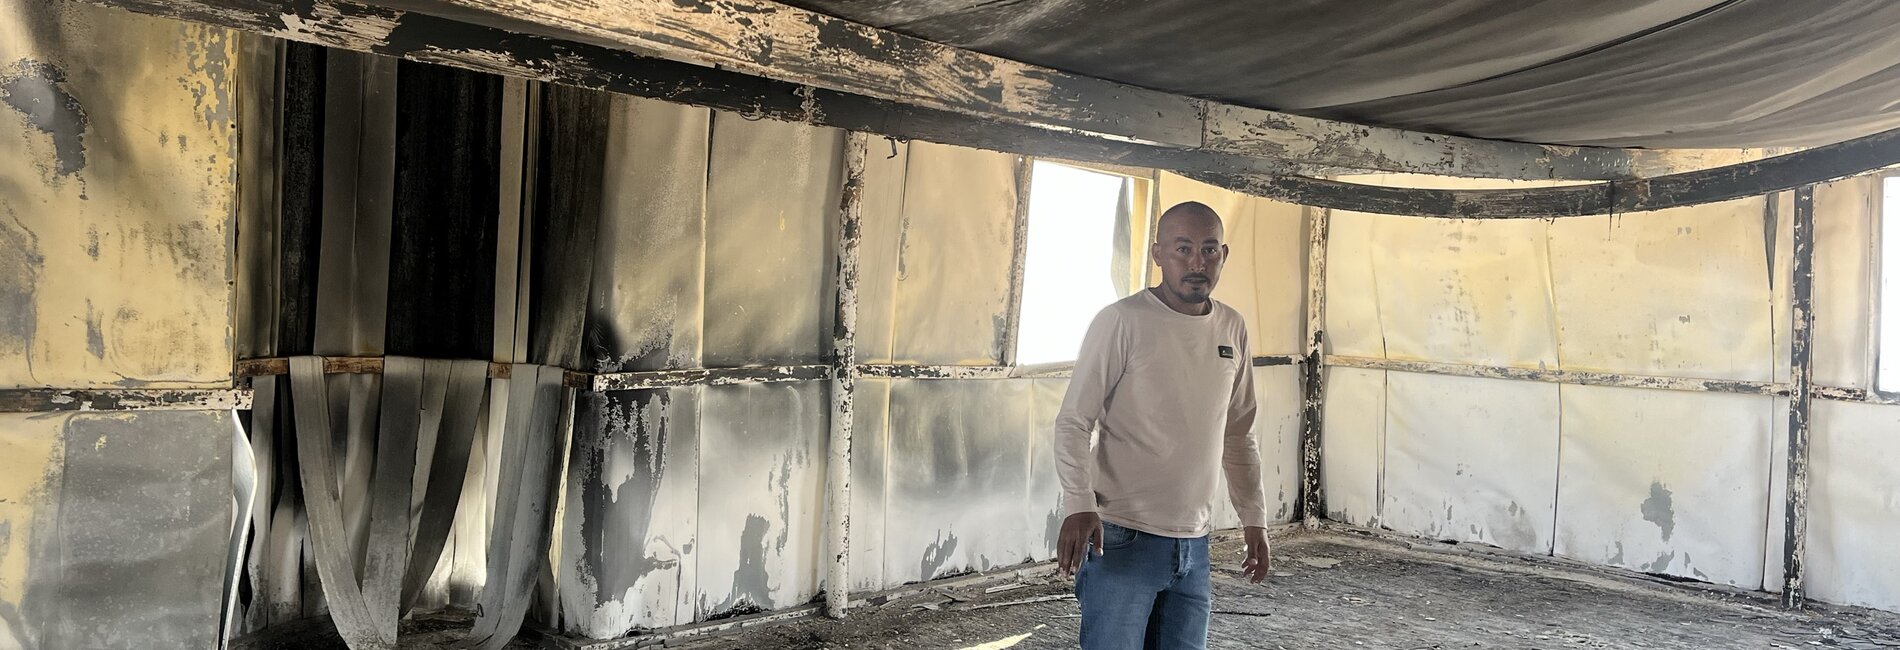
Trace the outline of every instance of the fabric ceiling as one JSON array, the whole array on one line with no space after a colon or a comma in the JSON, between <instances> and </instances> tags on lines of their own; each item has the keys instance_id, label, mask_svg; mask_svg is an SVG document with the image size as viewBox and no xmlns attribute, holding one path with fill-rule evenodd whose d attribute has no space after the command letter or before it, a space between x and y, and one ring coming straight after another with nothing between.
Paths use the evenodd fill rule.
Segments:
<instances>
[{"instance_id":1,"label":"fabric ceiling","mask_svg":"<svg viewBox=\"0 0 1900 650\"><path fill-rule=\"evenodd\" d=\"M1900 38L1900 4L1878 0L1791 2L1783 0L1384 0L1376 2L1177 0L788 0L794 5L955 46L1053 68L1176 93L1301 114L1426 131L1531 142L1630 147L1738 147L1815 146L1900 127Z\"/></svg>"}]
</instances>

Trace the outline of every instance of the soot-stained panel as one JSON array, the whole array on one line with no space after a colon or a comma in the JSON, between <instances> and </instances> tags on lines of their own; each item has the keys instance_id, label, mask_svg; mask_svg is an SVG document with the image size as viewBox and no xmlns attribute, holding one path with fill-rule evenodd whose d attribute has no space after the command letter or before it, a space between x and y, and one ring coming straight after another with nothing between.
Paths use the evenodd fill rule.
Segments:
<instances>
[{"instance_id":1,"label":"soot-stained panel","mask_svg":"<svg viewBox=\"0 0 1900 650\"><path fill-rule=\"evenodd\" d=\"M893 358L904 363L992 365L1001 361L1008 323L1007 317L1018 187L1015 176L1016 157L1008 154L920 142L910 143L897 256Z\"/></svg>"},{"instance_id":2,"label":"soot-stained panel","mask_svg":"<svg viewBox=\"0 0 1900 650\"><path fill-rule=\"evenodd\" d=\"M582 394L577 403L572 449L569 454L564 519L559 523L562 554L559 579L565 630L590 638L617 638L638 627L653 628L693 622L697 576L697 530L699 486L699 388L674 389Z\"/></svg>"},{"instance_id":3,"label":"soot-stained panel","mask_svg":"<svg viewBox=\"0 0 1900 650\"><path fill-rule=\"evenodd\" d=\"M1769 508L1771 418L1786 416L1768 396L1680 392L1585 386L1562 387L1562 449L1555 553L1589 562L1750 588L1761 588L1764 530L1761 523Z\"/></svg>"},{"instance_id":4,"label":"soot-stained panel","mask_svg":"<svg viewBox=\"0 0 1900 650\"><path fill-rule=\"evenodd\" d=\"M228 385L233 354L231 228L236 206L237 39L227 30L151 18L85 4L0 0L0 387L210 387Z\"/></svg>"},{"instance_id":5,"label":"soot-stained panel","mask_svg":"<svg viewBox=\"0 0 1900 650\"><path fill-rule=\"evenodd\" d=\"M1516 551L1541 554L1550 552L1557 495L1559 388L1556 384L1391 372L1388 377L1381 526L1437 539L1482 543Z\"/></svg>"},{"instance_id":6,"label":"soot-stained panel","mask_svg":"<svg viewBox=\"0 0 1900 650\"><path fill-rule=\"evenodd\" d=\"M1763 199L1755 198L1647 213L1556 220L1549 225L1550 274L1558 329L1559 353L1564 369L1682 377L1768 381L1773 371L1772 312Z\"/></svg>"},{"instance_id":7,"label":"soot-stained panel","mask_svg":"<svg viewBox=\"0 0 1900 650\"><path fill-rule=\"evenodd\" d=\"M1325 368L1326 391L1322 420L1324 432L1321 438L1322 454L1322 482L1326 497L1326 518L1358 526L1372 526L1379 523L1379 509L1382 498L1383 468L1385 462L1387 371L1339 367Z\"/></svg>"},{"instance_id":8,"label":"soot-stained panel","mask_svg":"<svg viewBox=\"0 0 1900 650\"><path fill-rule=\"evenodd\" d=\"M1900 481L1895 480L1895 469L1900 463L1900 407L1816 401L1811 453L1812 461L1806 584L1812 597L1828 602L1876 607L1900 612L1900 557L1891 551L1894 539L1900 538Z\"/></svg>"},{"instance_id":9,"label":"soot-stained panel","mask_svg":"<svg viewBox=\"0 0 1900 650\"><path fill-rule=\"evenodd\" d=\"M737 114L721 112L713 115L706 206L704 361L708 367L817 363L830 338L826 325L832 302L833 233L841 188L842 131L771 120L751 120Z\"/></svg>"},{"instance_id":10,"label":"soot-stained panel","mask_svg":"<svg viewBox=\"0 0 1900 650\"><path fill-rule=\"evenodd\" d=\"M904 471L889 466L889 415L891 380L879 378L861 378L857 382L853 398L854 409L852 443L850 562L849 570L852 589L877 591L884 588L884 567L886 526L889 513L886 502L888 477L891 471Z\"/></svg>"},{"instance_id":11,"label":"soot-stained panel","mask_svg":"<svg viewBox=\"0 0 1900 650\"><path fill-rule=\"evenodd\" d=\"M701 397L699 515L696 617L777 609L805 604L820 590L825 543L824 492L828 402L822 381L707 387Z\"/></svg>"},{"instance_id":12,"label":"soot-stained panel","mask_svg":"<svg viewBox=\"0 0 1900 650\"><path fill-rule=\"evenodd\" d=\"M890 482L887 487L890 518L886 526L886 584L897 585L1020 563L1033 558L1047 545L1047 524L1039 520L1032 528L1024 512L1045 512L1052 504L1031 502L1029 473L1032 463L1029 426L1033 419L1032 380L894 380L891 398Z\"/></svg>"},{"instance_id":13,"label":"soot-stained panel","mask_svg":"<svg viewBox=\"0 0 1900 650\"><path fill-rule=\"evenodd\" d=\"M1054 458L1054 424L1070 381L1066 378L1032 379L1030 419L1028 433L1030 443L1029 460L1028 506L1024 513L1029 519L1029 529L1033 543L1032 550L1036 559L1054 558L1061 524L1060 509L1061 487Z\"/></svg>"},{"instance_id":14,"label":"soot-stained panel","mask_svg":"<svg viewBox=\"0 0 1900 650\"><path fill-rule=\"evenodd\" d=\"M585 346L586 366L604 372L689 368L699 366L706 269L706 168L712 112L708 109L622 96L612 96L604 137L606 161Z\"/></svg>"},{"instance_id":15,"label":"soot-stained panel","mask_svg":"<svg viewBox=\"0 0 1900 650\"><path fill-rule=\"evenodd\" d=\"M0 415L0 449L6 450L6 479L0 479L0 520L9 532L0 544L0 613L0 645L29 648L216 647L220 620L220 588L231 527L231 441L236 425L228 411L161 411L115 414Z\"/></svg>"},{"instance_id":16,"label":"soot-stained panel","mask_svg":"<svg viewBox=\"0 0 1900 650\"><path fill-rule=\"evenodd\" d=\"M398 68L395 159L390 244L386 353L432 358L487 358L492 347L497 214L499 198L501 77L445 67L404 61Z\"/></svg>"}]
</instances>

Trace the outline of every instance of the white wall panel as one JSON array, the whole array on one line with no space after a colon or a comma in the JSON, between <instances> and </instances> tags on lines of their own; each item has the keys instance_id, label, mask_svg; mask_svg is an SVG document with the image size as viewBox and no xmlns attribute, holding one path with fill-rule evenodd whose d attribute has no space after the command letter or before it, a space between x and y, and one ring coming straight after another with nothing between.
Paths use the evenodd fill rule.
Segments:
<instances>
[{"instance_id":1,"label":"white wall panel","mask_svg":"<svg viewBox=\"0 0 1900 650\"><path fill-rule=\"evenodd\" d=\"M1896 540L1900 540L1900 407L1816 401L1811 442L1811 481L1806 585L1812 598L1828 602L1876 607L1900 612L1900 552L1896 552Z\"/></svg>"},{"instance_id":2,"label":"white wall panel","mask_svg":"<svg viewBox=\"0 0 1900 650\"><path fill-rule=\"evenodd\" d=\"M1377 218L1372 225L1371 261L1388 358L1536 368L1558 366L1552 306L1550 302L1544 221L1490 221L1401 218Z\"/></svg>"},{"instance_id":3,"label":"white wall panel","mask_svg":"<svg viewBox=\"0 0 1900 650\"><path fill-rule=\"evenodd\" d=\"M1770 477L1769 463L1774 399L1764 396L1680 392L1566 385L1562 392L1562 441L1556 553L1589 562L1751 588L1760 588Z\"/></svg>"},{"instance_id":4,"label":"white wall panel","mask_svg":"<svg viewBox=\"0 0 1900 650\"><path fill-rule=\"evenodd\" d=\"M1383 525L1397 531L1441 539L1483 543L1520 552L1545 553L1551 550L1558 466L1559 387L1554 384L1392 372L1388 377Z\"/></svg>"},{"instance_id":5,"label":"white wall panel","mask_svg":"<svg viewBox=\"0 0 1900 650\"><path fill-rule=\"evenodd\" d=\"M1325 325L1328 354L1380 358L1386 357L1384 326L1380 319L1377 281L1373 273L1373 228L1375 223L1392 217L1337 211L1330 214L1326 268Z\"/></svg>"},{"instance_id":6,"label":"white wall panel","mask_svg":"<svg viewBox=\"0 0 1900 650\"><path fill-rule=\"evenodd\" d=\"M1303 408L1303 396L1301 386L1302 368L1297 365L1255 368L1255 385L1259 409L1254 428L1264 463L1266 501L1271 522L1285 522L1293 520L1294 504L1298 501L1303 463L1301 456L1301 416Z\"/></svg>"},{"instance_id":7,"label":"white wall panel","mask_svg":"<svg viewBox=\"0 0 1900 650\"><path fill-rule=\"evenodd\" d=\"M1333 367L1326 369L1326 393L1323 409L1322 478L1326 499L1326 518L1360 526L1378 525L1385 458L1387 371Z\"/></svg>"}]
</instances>

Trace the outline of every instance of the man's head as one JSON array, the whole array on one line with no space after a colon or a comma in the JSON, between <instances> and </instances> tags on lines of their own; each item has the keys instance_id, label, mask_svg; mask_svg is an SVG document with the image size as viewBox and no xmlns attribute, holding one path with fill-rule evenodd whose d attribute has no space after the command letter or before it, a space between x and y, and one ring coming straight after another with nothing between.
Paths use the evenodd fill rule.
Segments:
<instances>
[{"instance_id":1,"label":"man's head","mask_svg":"<svg viewBox=\"0 0 1900 650\"><path fill-rule=\"evenodd\" d=\"M1167 294L1168 302L1180 305L1200 305L1207 302L1219 278L1229 248L1223 242L1223 227L1219 215L1205 204L1190 201L1181 203L1167 209L1158 220L1156 241L1151 245L1151 257L1162 270L1161 290Z\"/></svg>"}]
</instances>

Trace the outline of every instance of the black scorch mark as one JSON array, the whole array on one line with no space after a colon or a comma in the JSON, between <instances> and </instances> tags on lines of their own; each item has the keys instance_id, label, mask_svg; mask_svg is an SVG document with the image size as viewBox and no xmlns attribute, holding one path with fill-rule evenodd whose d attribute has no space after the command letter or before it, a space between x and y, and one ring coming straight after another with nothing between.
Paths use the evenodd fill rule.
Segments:
<instances>
[{"instance_id":1,"label":"black scorch mark","mask_svg":"<svg viewBox=\"0 0 1900 650\"><path fill-rule=\"evenodd\" d=\"M55 173L61 177L75 174L86 165L83 137L89 125L85 112L77 99L65 89L66 75L58 67L44 62L22 59L0 71L0 101L24 117L27 125L50 136L55 148Z\"/></svg>"}]
</instances>

